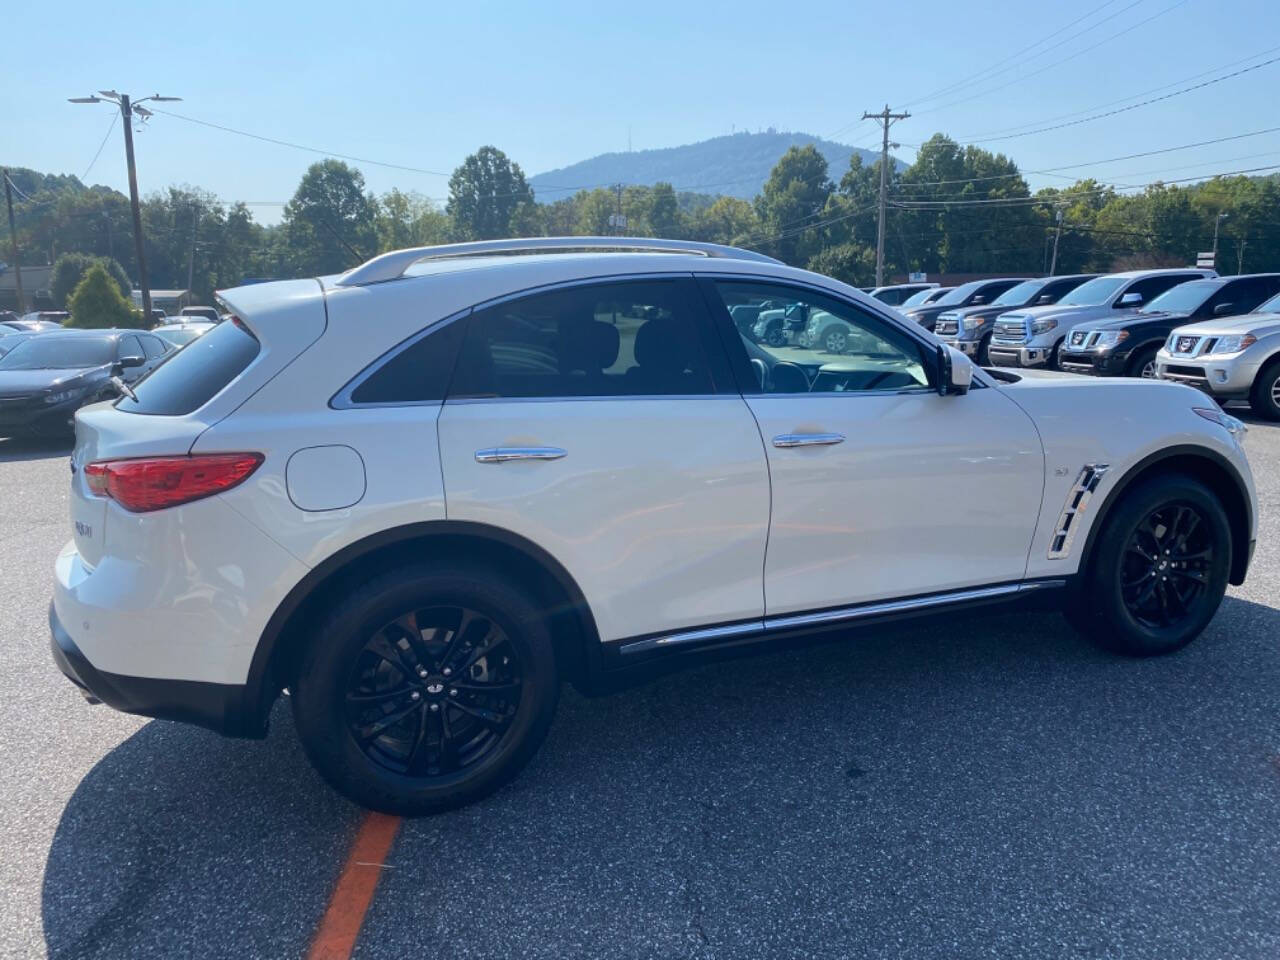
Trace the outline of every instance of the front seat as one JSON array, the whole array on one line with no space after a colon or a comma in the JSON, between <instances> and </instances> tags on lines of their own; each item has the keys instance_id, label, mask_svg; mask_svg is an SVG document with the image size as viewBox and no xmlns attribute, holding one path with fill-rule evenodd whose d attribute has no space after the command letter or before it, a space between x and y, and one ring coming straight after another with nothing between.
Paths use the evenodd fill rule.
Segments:
<instances>
[{"instance_id":1,"label":"front seat","mask_svg":"<svg viewBox=\"0 0 1280 960\"><path fill-rule=\"evenodd\" d=\"M560 373L566 396L613 393L606 388L609 378L603 371L616 363L620 346L620 337L617 327L598 320L591 314L566 318L558 325L557 350Z\"/></svg>"}]
</instances>

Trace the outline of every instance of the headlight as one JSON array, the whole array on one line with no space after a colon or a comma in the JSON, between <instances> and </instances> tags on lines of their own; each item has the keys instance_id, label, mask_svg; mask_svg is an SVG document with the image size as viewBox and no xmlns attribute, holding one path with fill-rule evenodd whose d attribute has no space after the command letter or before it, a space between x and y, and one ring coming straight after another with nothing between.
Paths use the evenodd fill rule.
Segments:
<instances>
[{"instance_id":1,"label":"headlight","mask_svg":"<svg viewBox=\"0 0 1280 960\"><path fill-rule=\"evenodd\" d=\"M984 322L982 318L974 316L963 317L963 329L967 331L973 331L978 329Z\"/></svg>"},{"instance_id":2,"label":"headlight","mask_svg":"<svg viewBox=\"0 0 1280 960\"><path fill-rule=\"evenodd\" d=\"M1223 355L1241 352L1257 342L1257 338L1249 333L1244 335L1234 335L1221 337L1205 355Z\"/></svg>"},{"instance_id":3,"label":"headlight","mask_svg":"<svg viewBox=\"0 0 1280 960\"><path fill-rule=\"evenodd\" d=\"M57 404L72 400L78 395L80 391L73 389L46 394L43 398L43 402L50 405Z\"/></svg>"},{"instance_id":4,"label":"headlight","mask_svg":"<svg viewBox=\"0 0 1280 960\"><path fill-rule=\"evenodd\" d=\"M1123 341L1127 339L1129 335L1127 331L1103 331L1098 336L1094 344L1094 348L1098 350L1108 350L1113 348Z\"/></svg>"},{"instance_id":5,"label":"headlight","mask_svg":"<svg viewBox=\"0 0 1280 960\"><path fill-rule=\"evenodd\" d=\"M1247 426L1240 420L1223 412L1220 408L1214 407L1212 408L1193 408L1193 412L1205 419L1218 424L1224 428L1238 443L1242 443L1248 431Z\"/></svg>"},{"instance_id":6,"label":"headlight","mask_svg":"<svg viewBox=\"0 0 1280 960\"><path fill-rule=\"evenodd\" d=\"M1033 322L1032 327L1033 334L1040 334L1048 332L1054 329L1059 325L1057 319L1041 319Z\"/></svg>"}]
</instances>

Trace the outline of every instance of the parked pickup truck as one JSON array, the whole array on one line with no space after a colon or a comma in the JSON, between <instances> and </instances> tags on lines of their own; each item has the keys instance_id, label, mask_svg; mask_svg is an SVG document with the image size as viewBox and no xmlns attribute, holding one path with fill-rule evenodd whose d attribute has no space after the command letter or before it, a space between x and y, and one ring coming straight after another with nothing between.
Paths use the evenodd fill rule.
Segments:
<instances>
[{"instance_id":1,"label":"parked pickup truck","mask_svg":"<svg viewBox=\"0 0 1280 960\"><path fill-rule=\"evenodd\" d=\"M1057 368L1060 348L1068 333L1081 323L1102 321L1120 316L1119 311L1132 312L1172 287L1184 282L1218 276L1214 270L1186 268L1131 271L1098 277L1081 285L1066 295L1055 305L1028 308L1007 313L997 319L989 352L991 363L996 366Z\"/></svg>"},{"instance_id":2,"label":"parked pickup truck","mask_svg":"<svg viewBox=\"0 0 1280 960\"><path fill-rule=\"evenodd\" d=\"M1136 376L1153 379L1157 377L1157 353L1174 329L1189 322L1248 313L1280 291L1280 274L1273 273L1200 280L1178 285L1134 313L1097 325L1080 325L1072 331L1060 351L1060 365L1063 370L1102 376Z\"/></svg>"},{"instance_id":3,"label":"parked pickup truck","mask_svg":"<svg viewBox=\"0 0 1280 960\"><path fill-rule=\"evenodd\" d=\"M1157 371L1160 378L1195 386L1221 402L1236 399L1247 399L1256 415L1273 421L1280 420L1280 299L1279 295L1265 302L1250 314L1195 322L1175 329L1157 355Z\"/></svg>"},{"instance_id":4,"label":"parked pickup truck","mask_svg":"<svg viewBox=\"0 0 1280 960\"><path fill-rule=\"evenodd\" d=\"M927 305L901 310L905 316L932 332L938 316L945 311L952 309L989 304L1006 291L1028 278L1018 277L969 281L954 288L951 292Z\"/></svg>"},{"instance_id":5,"label":"parked pickup truck","mask_svg":"<svg viewBox=\"0 0 1280 960\"><path fill-rule=\"evenodd\" d=\"M990 304L945 311L938 316L934 332L939 339L975 359L979 365L988 366L990 362L988 352L995 322L1000 315L1015 308L1054 304L1072 290L1097 276L1096 274L1076 275L1027 280L1008 289Z\"/></svg>"}]
</instances>

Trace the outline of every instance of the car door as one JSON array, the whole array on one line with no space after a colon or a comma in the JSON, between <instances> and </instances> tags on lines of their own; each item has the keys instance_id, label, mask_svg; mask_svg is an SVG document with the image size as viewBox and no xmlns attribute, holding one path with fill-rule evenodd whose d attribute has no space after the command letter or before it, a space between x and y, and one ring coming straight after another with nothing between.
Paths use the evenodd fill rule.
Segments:
<instances>
[{"instance_id":1,"label":"car door","mask_svg":"<svg viewBox=\"0 0 1280 960\"><path fill-rule=\"evenodd\" d=\"M1024 575L1042 496L1044 460L1040 439L1029 417L998 389L977 384L964 396L940 396L934 387L936 348L891 319L839 297L812 288L716 276L703 281L704 291L717 309L728 348L766 447L772 481L772 511L765 571L766 615L801 612L1021 580ZM840 316L853 332L845 355L833 357L814 351L749 344L734 335L721 304L756 297L799 303Z\"/></svg>"},{"instance_id":2,"label":"car door","mask_svg":"<svg viewBox=\"0 0 1280 960\"><path fill-rule=\"evenodd\" d=\"M692 278L686 275L579 284L517 297L477 310L469 317L455 372L438 423L448 519L483 523L527 538L561 563L583 591L604 641L665 633L698 626L759 618L763 612L762 576L769 510L768 468L756 425L728 370L726 358Z\"/></svg>"},{"instance_id":3,"label":"car door","mask_svg":"<svg viewBox=\"0 0 1280 960\"><path fill-rule=\"evenodd\" d=\"M120 375L123 380L130 383L140 378L148 369L143 348L137 335L130 334L119 338L117 352L117 359L122 360L127 357L136 357L144 360L141 366L125 367Z\"/></svg>"}]
</instances>

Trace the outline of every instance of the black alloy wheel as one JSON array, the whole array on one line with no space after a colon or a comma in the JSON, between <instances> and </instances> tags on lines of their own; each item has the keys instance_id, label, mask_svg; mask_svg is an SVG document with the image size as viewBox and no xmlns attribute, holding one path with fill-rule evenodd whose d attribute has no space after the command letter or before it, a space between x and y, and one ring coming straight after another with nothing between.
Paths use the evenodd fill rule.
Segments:
<instances>
[{"instance_id":1,"label":"black alloy wheel","mask_svg":"<svg viewBox=\"0 0 1280 960\"><path fill-rule=\"evenodd\" d=\"M370 760L390 771L416 778L448 778L480 762L497 749L517 712L523 691L523 676L519 653L497 622L474 610L459 606L442 606L410 611L382 627L366 640L348 679L346 694L347 726L352 737Z\"/></svg>"},{"instance_id":2,"label":"black alloy wheel","mask_svg":"<svg viewBox=\"0 0 1280 960\"><path fill-rule=\"evenodd\" d=\"M1196 614L1206 594L1214 561L1215 545L1212 529L1195 505L1180 502L1161 506L1146 517L1131 534L1125 547L1121 586L1125 607L1137 623L1155 629L1175 628Z\"/></svg>"}]
</instances>

